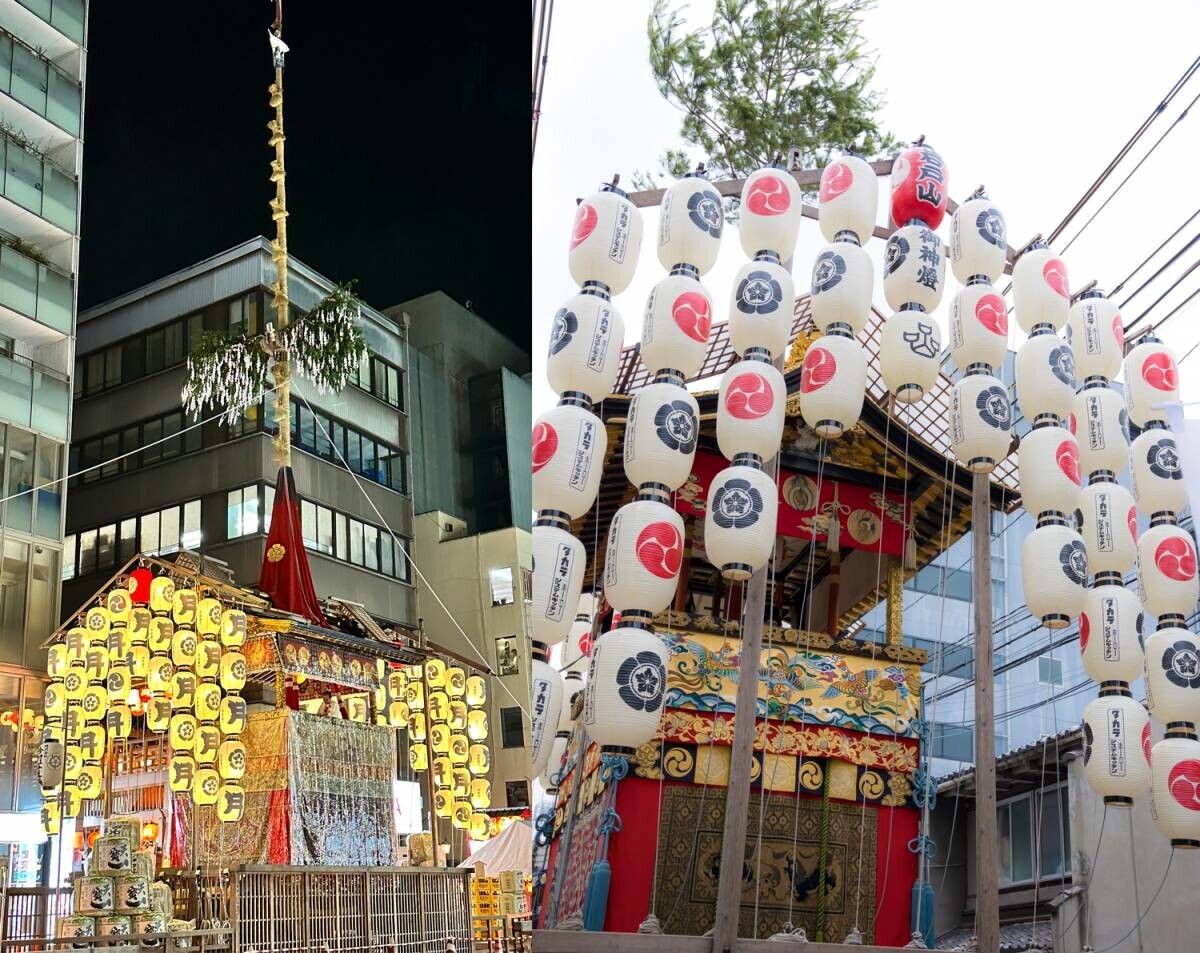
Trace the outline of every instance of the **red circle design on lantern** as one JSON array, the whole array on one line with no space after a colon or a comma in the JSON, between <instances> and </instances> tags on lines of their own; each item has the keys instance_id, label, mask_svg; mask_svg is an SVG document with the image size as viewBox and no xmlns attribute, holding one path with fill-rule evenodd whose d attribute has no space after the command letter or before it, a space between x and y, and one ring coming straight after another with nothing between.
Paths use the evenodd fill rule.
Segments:
<instances>
[{"instance_id":1,"label":"red circle design on lantern","mask_svg":"<svg viewBox=\"0 0 1200 953\"><path fill-rule=\"evenodd\" d=\"M585 202L578 206L573 226L570 249L573 250L590 236L595 229L598 222L598 215L594 207Z\"/></svg>"},{"instance_id":2,"label":"red circle design on lantern","mask_svg":"<svg viewBox=\"0 0 1200 953\"><path fill-rule=\"evenodd\" d=\"M1056 460L1062 473L1078 486L1081 482L1080 463L1078 445L1074 440L1063 440L1056 449Z\"/></svg>"},{"instance_id":3,"label":"red circle design on lantern","mask_svg":"<svg viewBox=\"0 0 1200 953\"><path fill-rule=\"evenodd\" d=\"M1148 765L1151 765L1151 734L1149 721L1143 727L1141 741L1144 756Z\"/></svg>"},{"instance_id":4,"label":"red circle design on lantern","mask_svg":"<svg viewBox=\"0 0 1200 953\"><path fill-rule=\"evenodd\" d=\"M1069 431L1072 435L1076 435L1077 422L1074 413L1069 413L1067 422Z\"/></svg>"},{"instance_id":5,"label":"red circle design on lantern","mask_svg":"<svg viewBox=\"0 0 1200 953\"><path fill-rule=\"evenodd\" d=\"M726 408L733 417L744 420L758 419L767 415L774 405L775 395L767 379L758 373L748 372L735 377L726 392L725 400Z\"/></svg>"},{"instance_id":6,"label":"red circle design on lantern","mask_svg":"<svg viewBox=\"0 0 1200 953\"><path fill-rule=\"evenodd\" d=\"M1119 313L1114 316L1112 326L1113 334L1119 349L1123 350L1125 341L1124 335L1123 322L1121 315Z\"/></svg>"},{"instance_id":7,"label":"red circle design on lantern","mask_svg":"<svg viewBox=\"0 0 1200 953\"><path fill-rule=\"evenodd\" d=\"M1090 633L1090 622L1085 612L1081 612L1079 619L1079 636L1081 653L1086 650Z\"/></svg>"},{"instance_id":8,"label":"red circle design on lantern","mask_svg":"<svg viewBox=\"0 0 1200 953\"><path fill-rule=\"evenodd\" d=\"M1065 263L1060 258L1051 258L1044 264L1042 272L1044 280L1056 293L1065 298L1070 298L1068 274Z\"/></svg>"},{"instance_id":9,"label":"red circle design on lantern","mask_svg":"<svg viewBox=\"0 0 1200 953\"><path fill-rule=\"evenodd\" d=\"M835 358L832 352L825 348L817 346L809 349L804 359L800 385L801 393L809 393L819 389L831 381L835 375L837 367Z\"/></svg>"},{"instance_id":10,"label":"red circle design on lantern","mask_svg":"<svg viewBox=\"0 0 1200 953\"><path fill-rule=\"evenodd\" d=\"M546 422L539 422L534 428L532 436L532 472L537 473L552 459L558 448L558 435L554 428Z\"/></svg>"},{"instance_id":11,"label":"red circle design on lantern","mask_svg":"<svg viewBox=\"0 0 1200 953\"><path fill-rule=\"evenodd\" d=\"M150 591L150 585L153 577L151 572L148 568L142 567L132 571L129 575L128 589L133 603L140 604L145 604L149 601Z\"/></svg>"},{"instance_id":12,"label":"red circle design on lantern","mask_svg":"<svg viewBox=\"0 0 1200 953\"><path fill-rule=\"evenodd\" d=\"M1150 355L1142 362L1141 373L1147 384L1159 390L1166 391L1174 390L1178 385L1178 375L1175 363L1171 355L1163 350Z\"/></svg>"},{"instance_id":13,"label":"red circle design on lantern","mask_svg":"<svg viewBox=\"0 0 1200 953\"><path fill-rule=\"evenodd\" d=\"M904 151L896 160L893 170L890 210L892 221L901 226L915 219L923 222L931 229L936 229L944 218L947 201L946 185L947 171L941 156L929 145L919 145Z\"/></svg>"},{"instance_id":14,"label":"red circle design on lantern","mask_svg":"<svg viewBox=\"0 0 1200 953\"><path fill-rule=\"evenodd\" d=\"M1168 776L1168 789L1176 801L1185 808L1192 811L1200 811L1200 760L1192 759L1185 759L1172 766Z\"/></svg>"},{"instance_id":15,"label":"red circle design on lantern","mask_svg":"<svg viewBox=\"0 0 1200 953\"><path fill-rule=\"evenodd\" d=\"M756 180L751 187L747 196L746 203L749 210L757 215L772 216L782 214L789 209L791 201L790 193L781 179L773 175L764 175Z\"/></svg>"},{"instance_id":16,"label":"red circle design on lantern","mask_svg":"<svg viewBox=\"0 0 1200 953\"><path fill-rule=\"evenodd\" d=\"M823 170L820 181L819 196L819 203L823 204L845 193L851 186L853 182L853 173L851 167L841 162L834 162Z\"/></svg>"},{"instance_id":17,"label":"red circle design on lantern","mask_svg":"<svg viewBox=\"0 0 1200 953\"><path fill-rule=\"evenodd\" d=\"M678 327L689 337L699 342L707 341L711 324L711 311L709 301L704 295L698 292L685 292L677 297L672 306L672 317Z\"/></svg>"},{"instance_id":18,"label":"red circle design on lantern","mask_svg":"<svg viewBox=\"0 0 1200 953\"><path fill-rule=\"evenodd\" d=\"M1136 507L1130 507L1127 516L1127 522L1130 534L1134 541L1136 542L1137 538L1137 514Z\"/></svg>"},{"instance_id":19,"label":"red circle design on lantern","mask_svg":"<svg viewBox=\"0 0 1200 953\"><path fill-rule=\"evenodd\" d=\"M975 316L980 323L994 333L999 335L1006 336L1008 332L1007 310L1003 298L996 294L987 294L980 297L975 306Z\"/></svg>"},{"instance_id":20,"label":"red circle design on lantern","mask_svg":"<svg viewBox=\"0 0 1200 953\"><path fill-rule=\"evenodd\" d=\"M643 528L638 537L635 548L638 560L644 568L654 576L664 579L674 578L680 568L682 557L682 539L676 526L666 521L649 524Z\"/></svg>"},{"instance_id":21,"label":"red circle design on lantern","mask_svg":"<svg viewBox=\"0 0 1200 953\"><path fill-rule=\"evenodd\" d=\"M1171 536L1161 542L1155 552L1154 561L1159 571L1172 580L1186 582L1194 577L1197 569L1195 553L1189 541L1181 536Z\"/></svg>"}]
</instances>

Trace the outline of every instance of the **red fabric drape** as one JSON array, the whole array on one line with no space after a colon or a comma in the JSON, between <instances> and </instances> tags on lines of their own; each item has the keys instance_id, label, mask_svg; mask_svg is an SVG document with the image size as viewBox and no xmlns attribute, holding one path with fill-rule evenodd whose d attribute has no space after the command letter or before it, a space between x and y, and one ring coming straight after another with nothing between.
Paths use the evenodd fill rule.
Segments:
<instances>
[{"instance_id":1,"label":"red fabric drape","mask_svg":"<svg viewBox=\"0 0 1200 953\"><path fill-rule=\"evenodd\" d=\"M262 591L269 595L275 607L304 617L314 623L328 627L328 623L320 609L303 543L301 520L295 493L293 474L290 467L281 467L278 473L270 530L266 541L259 586Z\"/></svg>"}]
</instances>

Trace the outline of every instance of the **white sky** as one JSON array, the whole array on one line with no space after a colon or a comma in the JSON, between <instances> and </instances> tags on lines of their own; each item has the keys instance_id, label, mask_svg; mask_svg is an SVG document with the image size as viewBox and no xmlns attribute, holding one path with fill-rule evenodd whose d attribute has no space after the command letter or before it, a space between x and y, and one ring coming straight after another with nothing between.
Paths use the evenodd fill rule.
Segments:
<instances>
[{"instance_id":1,"label":"white sky","mask_svg":"<svg viewBox=\"0 0 1200 953\"><path fill-rule=\"evenodd\" d=\"M878 62L874 87L886 96L879 123L904 142L924 133L948 164L951 195L960 202L980 183L1007 218L1010 244L1017 247L1038 232L1049 233L1193 60L1200 13L1188 0L1143 0L1135 5L1017 0L995 4L925 0L920 5L893 1L868 14L863 33ZM532 328L535 415L545 411L557 399L545 381L544 363L551 317L576 290L567 271L567 243L577 199L618 171L627 186L636 170L655 171L663 149L680 145L680 114L659 95L649 72L645 23L650 0L556 4L533 180ZM1095 278L1109 291L1200 205L1200 177L1194 172L1200 150L1200 103L1065 255L1073 289ZM627 343L637 339L647 291L665 274L655 256L656 210L645 208L642 253L634 283L615 301L625 320ZM1200 90L1198 75L1173 102L1054 247L1061 247ZM703 280L713 296L719 321L725 317L733 273L746 260L730 228L715 267ZM1162 334L1180 359L1200 338L1200 297L1168 323ZM812 260L823 243L815 221L805 219L794 261L797 292L807 292ZM1127 321L1149 306L1200 254L1197 245L1122 311ZM1200 229L1199 217L1117 297L1121 300ZM1183 367L1183 399L1200 400L1200 348ZM1200 284L1200 270L1184 281L1150 316L1162 316ZM695 0L689 8L692 25L708 22L712 0ZM943 326L957 285L947 266L947 290L937 314ZM877 263L875 305L886 314ZM884 243L876 238L868 246L878 264ZM881 203L888 183L881 178ZM948 235L949 217L939 231Z\"/></svg>"}]
</instances>

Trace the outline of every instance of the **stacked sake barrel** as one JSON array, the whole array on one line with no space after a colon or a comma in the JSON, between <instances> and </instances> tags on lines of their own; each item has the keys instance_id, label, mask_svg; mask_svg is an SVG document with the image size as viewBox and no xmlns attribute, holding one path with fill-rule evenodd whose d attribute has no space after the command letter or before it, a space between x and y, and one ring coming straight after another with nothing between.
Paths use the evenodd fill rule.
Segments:
<instances>
[{"instance_id":1,"label":"stacked sake barrel","mask_svg":"<svg viewBox=\"0 0 1200 953\"><path fill-rule=\"evenodd\" d=\"M816 256L812 273L810 301L813 321L823 336L811 343L805 354L800 385L800 408L803 418L819 437L835 439L859 421L866 384L866 355L855 336L864 330L870 317L874 275L872 261L862 246L872 237L878 198L877 175L861 157L846 155L823 169L819 194L818 220L823 235L829 243Z\"/></svg>"},{"instance_id":2,"label":"stacked sake barrel","mask_svg":"<svg viewBox=\"0 0 1200 953\"><path fill-rule=\"evenodd\" d=\"M586 560L583 544L570 533L570 522L588 512L595 500L608 446L603 424L591 408L612 390L624 334L624 323L612 299L627 288L633 277L641 244L642 226L640 215L621 189L608 184L578 204L568 250L569 271L581 288L555 314L547 363L548 381L560 396L559 404L536 420L532 436L532 494L536 516L533 531L534 578L532 608L532 718L531 759L534 777L545 772L562 710L563 688L561 676L547 663L550 647L563 641L574 622Z\"/></svg>"},{"instance_id":3,"label":"stacked sake barrel","mask_svg":"<svg viewBox=\"0 0 1200 953\"><path fill-rule=\"evenodd\" d=\"M1148 723L1143 743L1150 766L1151 810L1157 827L1173 846L1200 848L1200 747L1196 726L1200 718L1200 643L1187 627L1196 609L1198 591L1196 549L1191 534L1178 525L1178 514L1188 502L1177 444L1166 422L1166 405L1179 401L1178 369L1172 351L1152 334L1143 337L1125 359L1126 402L1130 423L1141 431L1131 447L1134 494L1138 510L1149 519L1149 528L1138 541L1138 562L1144 609L1156 617L1156 631L1145 640L1146 691L1151 716L1166 727L1165 737L1151 748Z\"/></svg>"}]
</instances>

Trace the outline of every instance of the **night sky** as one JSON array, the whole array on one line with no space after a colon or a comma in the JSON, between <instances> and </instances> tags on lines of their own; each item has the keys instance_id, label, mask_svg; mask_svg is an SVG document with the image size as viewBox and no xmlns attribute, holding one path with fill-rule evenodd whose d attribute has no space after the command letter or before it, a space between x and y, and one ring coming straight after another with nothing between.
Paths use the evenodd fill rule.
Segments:
<instances>
[{"instance_id":1,"label":"night sky","mask_svg":"<svg viewBox=\"0 0 1200 953\"><path fill-rule=\"evenodd\" d=\"M440 288L528 348L529 97L526 73L527 27L520 9L502 4L333 3L326 0L284 0L284 38L290 47L284 74L289 252L338 282L358 278L358 295L379 309ZM89 17L79 306L94 305L260 234L272 237L268 92L272 71L267 36L275 5L267 0L218 0L181 4L94 0Z\"/></svg>"}]
</instances>

